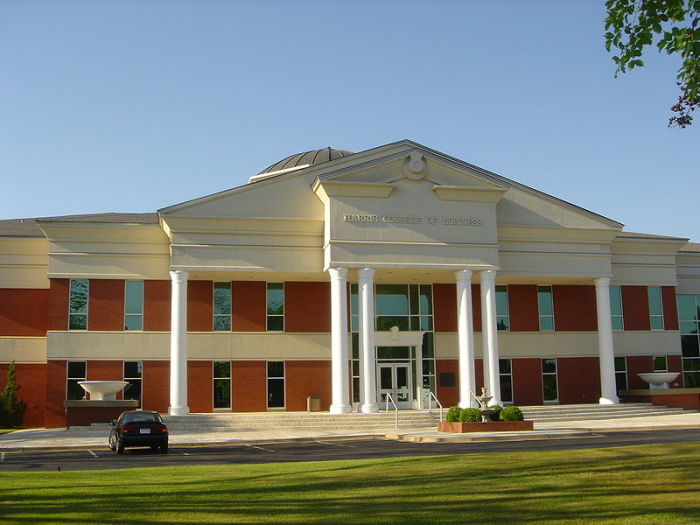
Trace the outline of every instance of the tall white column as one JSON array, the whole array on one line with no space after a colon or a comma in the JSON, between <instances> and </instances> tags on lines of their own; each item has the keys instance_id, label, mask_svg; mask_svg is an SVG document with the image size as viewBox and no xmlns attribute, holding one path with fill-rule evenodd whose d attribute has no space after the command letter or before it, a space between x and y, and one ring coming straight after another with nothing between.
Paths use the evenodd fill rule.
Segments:
<instances>
[{"instance_id":1,"label":"tall white column","mask_svg":"<svg viewBox=\"0 0 700 525\"><path fill-rule=\"evenodd\" d=\"M474 348L472 311L471 280L472 271L464 269L455 272L456 281L457 297L458 338L459 372L459 407L468 408L476 405L470 392L475 392L476 388L475 379L474 359L475 355Z\"/></svg>"},{"instance_id":2,"label":"tall white column","mask_svg":"<svg viewBox=\"0 0 700 525\"><path fill-rule=\"evenodd\" d=\"M488 394L492 396L491 404L502 404L501 399L499 369L499 357L496 308L496 290L495 286L496 270L487 270L480 272L480 281L482 316L483 352L484 374L484 381Z\"/></svg>"},{"instance_id":3,"label":"tall white column","mask_svg":"<svg viewBox=\"0 0 700 525\"><path fill-rule=\"evenodd\" d=\"M379 411L376 399L376 362L375 357L374 334L375 315L374 310L374 283L373 278L374 268L363 268L358 270L358 281L360 309L359 327L360 331L359 335L360 343L361 400L360 411L364 413L371 413Z\"/></svg>"},{"instance_id":4,"label":"tall white column","mask_svg":"<svg viewBox=\"0 0 700 525\"><path fill-rule=\"evenodd\" d=\"M599 404L618 404L620 401L617 395L616 389L614 355L612 324L611 319L610 305L609 278L599 278L595 280L597 311L599 354L600 377L601 381L601 396L599 400Z\"/></svg>"},{"instance_id":5,"label":"tall white column","mask_svg":"<svg viewBox=\"0 0 700 525\"><path fill-rule=\"evenodd\" d=\"M169 415L189 415L189 408L187 404L187 355L186 346L187 324L187 283L188 273L184 271L171 271L171 325L170 366L170 405L168 411Z\"/></svg>"},{"instance_id":6,"label":"tall white column","mask_svg":"<svg viewBox=\"0 0 700 525\"><path fill-rule=\"evenodd\" d=\"M351 412L351 406L349 402L348 341L347 318L347 268L329 268L331 283L331 345L332 367L332 401L329 412L338 414Z\"/></svg>"}]
</instances>

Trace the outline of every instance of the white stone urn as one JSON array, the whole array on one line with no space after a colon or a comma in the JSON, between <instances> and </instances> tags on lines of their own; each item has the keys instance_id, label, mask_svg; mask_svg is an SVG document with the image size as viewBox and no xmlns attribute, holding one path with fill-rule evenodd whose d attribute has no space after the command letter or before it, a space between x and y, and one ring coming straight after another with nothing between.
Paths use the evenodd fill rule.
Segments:
<instances>
[{"instance_id":1,"label":"white stone urn","mask_svg":"<svg viewBox=\"0 0 700 525\"><path fill-rule=\"evenodd\" d=\"M79 381L78 383L84 390L90 394L90 400L116 400L116 394L124 388L129 383L126 381Z\"/></svg>"},{"instance_id":2,"label":"white stone urn","mask_svg":"<svg viewBox=\"0 0 700 525\"><path fill-rule=\"evenodd\" d=\"M662 389L668 389L668 384L676 379L680 373L677 372L655 372L651 373L638 373L637 375L643 380L648 383L651 390Z\"/></svg>"}]
</instances>

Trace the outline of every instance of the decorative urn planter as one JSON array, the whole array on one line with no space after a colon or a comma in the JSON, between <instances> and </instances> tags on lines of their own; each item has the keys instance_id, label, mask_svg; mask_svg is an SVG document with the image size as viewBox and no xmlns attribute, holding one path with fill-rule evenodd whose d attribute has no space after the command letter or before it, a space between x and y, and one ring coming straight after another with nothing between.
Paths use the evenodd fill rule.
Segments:
<instances>
[{"instance_id":1,"label":"decorative urn planter","mask_svg":"<svg viewBox=\"0 0 700 525\"><path fill-rule=\"evenodd\" d=\"M525 420L521 421L500 421L478 422L438 422L438 432L458 433L481 432L508 431L532 431L534 427L532 420Z\"/></svg>"}]
</instances>

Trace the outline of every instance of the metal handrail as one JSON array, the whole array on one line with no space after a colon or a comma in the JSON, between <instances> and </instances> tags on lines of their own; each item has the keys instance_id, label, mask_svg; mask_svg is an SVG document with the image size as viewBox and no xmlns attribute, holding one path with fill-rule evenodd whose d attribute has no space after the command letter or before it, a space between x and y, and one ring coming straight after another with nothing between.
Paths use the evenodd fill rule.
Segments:
<instances>
[{"instance_id":1,"label":"metal handrail","mask_svg":"<svg viewBox=\"0 0 700 525\"><path fill-rule=\"evenodd\" d=\"M435 395L432 391L429 391L430 395L429 400L429 412L432 416L432 404L430 401L430 397L432 397L435 401L439 407L440 411L439 410L440 418L440 422L443 422L443 407Z\"/></svg>"},{"instance_id":2,"label":"metal handrail","mask_svg":"<svg viewBox=\"0 0 700 525\"><path fill-rule=\"evenodd\" d=\"M395 414L395 428L398 429L398 408L393 398L390 393L387 392L385 395L386 395L386 409L385 409L388 414L389 410L389 402L390 400L393 406L394 406Z\"/></svg>"}]
</instances>

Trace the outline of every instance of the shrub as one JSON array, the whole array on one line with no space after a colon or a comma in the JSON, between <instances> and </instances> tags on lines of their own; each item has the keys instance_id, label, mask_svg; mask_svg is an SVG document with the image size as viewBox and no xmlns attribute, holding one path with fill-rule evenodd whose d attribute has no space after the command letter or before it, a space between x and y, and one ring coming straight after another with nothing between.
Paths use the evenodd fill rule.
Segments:
<instances>
[{"instance_id":1,"label":"shrub","mask_svg":"<svg viewBox=\"0 0 700 525\"><path fill-rule=\"evenodd\" d=\"M520 421L524 420L524 416L522 412L518 407L514 406L510 406L508 407L504 407L500 412L500 421Z\"/></svg>"},{"instance_id":2,"label":"shrub","mask_svg":"<svg viewBox=\"0 0 700 525\"><path fill-rule=\"evenodd\" d=\"M26 405L24 401L17 398L17 392L20 387L16 385L16 378L15 363L13 359L8 368L6 385L1 393L0 391L0 428L15 428L21 426L24 420L24 416L26 409Z\"/></svg>"},{"instance_id":3,"label":"shrub","mask_svg":"<svg viewBox=\"0 0 700 525\"><path fill-rule=\"evenodd\" d=\"M488 407L490 409L495 410L489 416L489 420L492 421L499 421L500 419L500 412L503 408L499 405L495 404Z\"/></svg>"},{"instance_id":4,"label":"shrub","mask_svg":"<svg viewBox=\"0 0 700 525\"><path fill-rule=\"evenodd\" d=\"M480 410L476 408L467 408L461 410L459 418L459 422L481 422L482 418Z\"/></svg>"},{"instance_id":5,"label":"shrub","mask_svg":"<svg viewBox=\"0 0 700 525\"><path fill-rule=\"evenodd\" d=\"M453 406L448 409L446 416L446 421L449 422L458 422L460 417L461 409L457 406Z\"/></svg>"}]
</instances>

